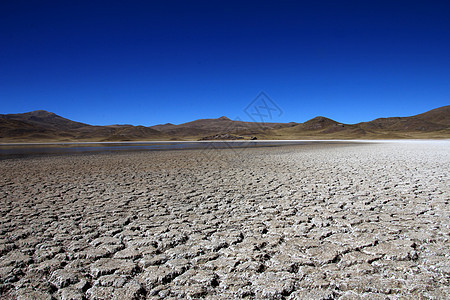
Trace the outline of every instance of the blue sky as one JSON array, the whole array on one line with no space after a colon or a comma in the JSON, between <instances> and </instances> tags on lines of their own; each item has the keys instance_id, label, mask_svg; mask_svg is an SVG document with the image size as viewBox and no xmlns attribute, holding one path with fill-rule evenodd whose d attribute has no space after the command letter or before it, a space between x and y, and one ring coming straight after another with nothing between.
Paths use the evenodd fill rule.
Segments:
<instances>
[{"instance_id":1,"label":"blue sky","mask_svg":"<svg viewBox=\"0 0 450 300\"><path fill-rule=\"evenodd\" d=\"M450 104L450 1L218 1L40 1L2 0L0 4L0 113L15 113L44 109L74 120L98 125L117 124L151 125L170 122L176 124L200 118L215 118L224 115L232 119L250 120L243 110L263 90L283 112L271 120L278 122L303 122L319 114L346 123L355 123L381 117L413 115L434 108Z\"/></svg>"}]
</instances>

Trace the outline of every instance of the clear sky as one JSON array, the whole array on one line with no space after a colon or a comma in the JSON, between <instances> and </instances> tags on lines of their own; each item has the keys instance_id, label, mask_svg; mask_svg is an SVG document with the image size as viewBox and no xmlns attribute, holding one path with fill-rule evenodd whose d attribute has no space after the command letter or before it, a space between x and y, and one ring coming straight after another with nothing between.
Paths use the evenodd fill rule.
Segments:
<instances>
[{"instance_id":1,"label":"clear sky","mask_svg":"<svg viewBox=\"0 0 450 300\"><path fill-rule=\"evenodd\" d=\"M378 117L407 116L450 104L450 1L345 0L291 1L175 1L171 0L151 1L45 1L1 0L0 5L0 113L17 113L40 109L47 110L77 121L100 125L117 124L151 125L170 122L176 124L200 118L216 118L224 115L232 119L250 120L243 110L263 90L283 112L272 119L278 122L303 122L319 114L346 123L368 121Z\"/></svg>"}]
</instances>

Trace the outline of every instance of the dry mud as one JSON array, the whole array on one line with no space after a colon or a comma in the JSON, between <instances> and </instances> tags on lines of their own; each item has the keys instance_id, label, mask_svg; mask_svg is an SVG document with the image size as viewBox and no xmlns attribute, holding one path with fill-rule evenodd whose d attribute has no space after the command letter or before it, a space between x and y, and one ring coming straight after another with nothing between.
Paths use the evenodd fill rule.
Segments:
<instances>
[{"instance_id":1,"label":"dry mud","mask_svg":"<svg viewBox=\"0 0 450 300\"><path fill-rule=\"evenodd\" d=\"M448 299L450 291L449 193L450 153L449 142L312 145L236 150L199 150L72 155L0 160L0 197L1 208L0 231L0 299L129 299L194 298L225 299L233 298L268 299Z\"/></svg>"}]
</instances>

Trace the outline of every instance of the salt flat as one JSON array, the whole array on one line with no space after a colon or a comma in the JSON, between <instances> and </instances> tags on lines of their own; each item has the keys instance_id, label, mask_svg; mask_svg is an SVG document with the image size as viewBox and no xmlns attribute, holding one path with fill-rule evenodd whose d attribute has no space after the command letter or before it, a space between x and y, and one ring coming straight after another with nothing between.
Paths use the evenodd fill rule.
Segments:
<instances>
[{"instance_id":1,"label":"salt flat","mask_svg":"<svg viewBox=\"0 0 450 300\"><path fill-rule=\"evenodd\" d=\"M0 298L29 299L131 299L194 298L227 299L231 298L314 299L444 299L450 296L450 179L450 141L388 142L371 143L311 144L305 145L239 149L215 149L46 156L0 160Z\"/></svg>"}]
</instances>

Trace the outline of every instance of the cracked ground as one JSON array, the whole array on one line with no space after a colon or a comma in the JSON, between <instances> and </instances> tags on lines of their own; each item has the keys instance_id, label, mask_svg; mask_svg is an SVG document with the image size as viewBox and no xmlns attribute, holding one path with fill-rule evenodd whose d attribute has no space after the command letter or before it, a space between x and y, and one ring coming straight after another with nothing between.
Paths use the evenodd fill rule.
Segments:
<instances>
[{"instance_id":1,"label":"cracked ground","mask_svg":"<svg viewBox=\"0 0 450 300\"><path fill-rule=\"evenodd\" d=\"M366 144L319 144L262 148L216 150L206 153L201 150L107 153L32 157L0 160L0 298L5 299L150 299L193 298L225 299L236 298L261 299L448 299L450 292L450 205L450 142L382 142Z\"/></svg>"}]
</instances>

